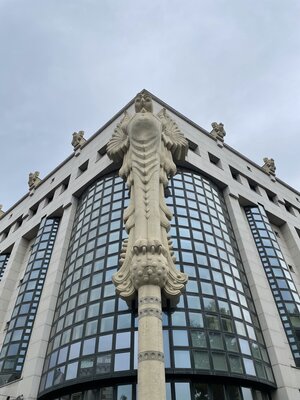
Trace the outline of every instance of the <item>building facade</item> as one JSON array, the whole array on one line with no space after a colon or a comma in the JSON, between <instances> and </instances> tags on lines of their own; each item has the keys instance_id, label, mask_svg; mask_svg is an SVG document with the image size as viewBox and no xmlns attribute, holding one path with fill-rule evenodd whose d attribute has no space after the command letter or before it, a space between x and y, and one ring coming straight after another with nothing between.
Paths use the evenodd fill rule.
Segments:
<instances>
[{"instance_id":1,"label":"building facade","mask_svg":"<svg viewBox=\"0 0 300 400\"><path fill-rule=\"evenodd\" d=\"M82 131L73 134L73 154L44 179L40 179L37 172L30 174L28 194L3 214L0 209L0 399L103 400L136 400L154 399L181 400L293 400L300 398L300 194L276 177L274 160L266 158L262 167L255 164L224 143L225 130L222 124L213 123L211 132L204 130L155 97L143 90L142 94L151 104L151 110L140 110L134 99L89 140L84 140ZM162 191L164 215L170 210L173 216L166 225L170 254L178 272L170 285L178 288L178 296L168 295L173 290L162 287L149 292L154 281L149 272L150 285L142 284L126 298L117 280L130 246L130 211L134 189L128 173L122 173L122 156L111 161L107 154L107 145L128 117L139 112L162 116L186 138L189 148L185 158L165 139L165 148L171 150L177 169L176 174L168 173ZM155 192L148 202L144 199L146 210L155 204ZM124 142L118 149L127 158ZM165 160L163 170L172 171ZM143 227L141 222L134 230L141 232ZM149 225L153 231L154 221L151 216ZM141 286L145 294L137 296ZM127 177L127 184L119 175ZM176 279L183 283L176 287ZM151 343L145 351L144 344Z\"/></svg>"}]
</instances>

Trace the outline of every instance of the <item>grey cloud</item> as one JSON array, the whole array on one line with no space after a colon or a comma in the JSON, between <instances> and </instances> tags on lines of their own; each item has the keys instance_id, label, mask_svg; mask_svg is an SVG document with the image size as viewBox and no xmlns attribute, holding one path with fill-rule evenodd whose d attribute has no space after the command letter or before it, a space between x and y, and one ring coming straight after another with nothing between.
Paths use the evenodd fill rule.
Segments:
<instances>
[{"instance_id":1,"label":"grey cloud","mask_svg":"<svg viewBox=\"0 0 300 400\"><path fill-rule=\"evenodd\" d=\"M84 129L87 137L92 134L144 87L208 130L213 120L222 121L227 130L226 142L260 165L264 156L275 157L279 177L296 188L300 188L296 162L299 140L300 38L298 19L300 8L299 1L261 0L191 0L187 2L166 0L144 1L54 0L50 1L28 0L3 0L0 4L0 48L2 61L0 65L0 168L2 181L0 199L6 209L26 193L28 172L32 170L40 170L43 177L71 153L70 138L74 130Z\"/></svg>"}]
</instances>

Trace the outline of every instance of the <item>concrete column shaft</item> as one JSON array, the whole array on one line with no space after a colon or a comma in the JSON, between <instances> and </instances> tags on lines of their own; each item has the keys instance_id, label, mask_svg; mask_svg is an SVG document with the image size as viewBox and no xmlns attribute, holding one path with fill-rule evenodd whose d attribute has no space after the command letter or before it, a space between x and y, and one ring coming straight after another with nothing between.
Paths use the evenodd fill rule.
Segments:
<instances>
[{"instance_id":1,"label":"concrete column shaft","mask_svg":"<svg viewBox=\"0 0 300 400\"><path fill-rule=\"evenodd\" d=\"M165 373L165 369L163 349L162 318L161 299L161 290L159 286L151 285L146 285L139 288L138 295L139 328L138 339L138 347L139 351L138 358L138 400L165 400L166 396Z\"/></svg>"}]
</instances>

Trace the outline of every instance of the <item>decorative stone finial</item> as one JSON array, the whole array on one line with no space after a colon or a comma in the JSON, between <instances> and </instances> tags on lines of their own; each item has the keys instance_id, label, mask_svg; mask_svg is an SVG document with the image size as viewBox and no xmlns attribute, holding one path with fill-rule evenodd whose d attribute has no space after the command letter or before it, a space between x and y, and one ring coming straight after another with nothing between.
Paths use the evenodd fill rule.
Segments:
<instances>
[{"instance_id":1,"label":"decorative stone finial","mask_svg":"<svg viewBox=\"0 0 300 400\"><path fill-rule=\"evenodd\" d=\"M0 218L4 215L4 211L2 209L3 205L1 203L0 206Z\"/></svg>"},{"instance_id":2,"label":"decorative stone finial","mask_svg":"<svg viewBox=\"0 0 300 400\"><path fill-rule=\"evenodd\" d=\"M41 181L41 179L39 177L39 171L37 171L29 173L29 178L28 182L29 190L31 190L35 188Z\"/></svg>"},{"instance_id":3,"label":"decorative stone finial","mask_svg":"<svg viewBox=\"0 0 300 400\"><path fill-rule=\"evenodd\" d=\"M124 299L129 300L134 297L137 290L144 285L158 285L169 299L180 295L188 277L176 269L174 263L174 254L172 250L172 243L167 234L170 228L170 222L172 215L165 203L164 194L164 189L168 184L168 179L176 173L175 161L184 160L188 149L188 143L176 124L164 108L156 116L152 112L153 108L151 96L147 93L142 92L137 95L135 101L136 114L131 117L126 112L121 122L117 126L112 137L107 146L107 154L113 161L123 161L119 174L126 181L130 191L130 203L124 214L124 223L129 236L123 243L120 260L121 267L113 279L119 293Z\"/></svg>"},{"instance_id":4,"label":"decorative stone finial","mask_svg":"<svg viewBox=\"0 0 300 400\"><path fill-rule=\"evenodd\" d=\"M211 125L213 129L210 133L216 139L222 142L222 143L224 142L224 138L226 134L225 130L224 129L224 125L223 123L219 123L213 122Z\"/></svg>"},{"instance_id":5,"label":"decorative stone finial","mask_svg":"<svg viewBox=\"0 0 300 400\"><path fill-rule=\"evenodd\" d=\"M269 158L265 157L264 159L263 157L264 165L261 167L270 175L271 175L275 176L276 166L275 167L275 162L273 158Z\"/></svg>"},{"instance_id":6,"label":"decorative stone finial","mask_svg":"<svg viewBox=\"0 0 300 400\"><path fill-rule=\"evenodd\" d=\"M84 137L84 131L80 130L82 131L75 132L74 131L72 140L71 144L73 145L75 151L81 147L86 141L86 139Z\"/></svg>"},{"instance_id":7,"label":"decorative stone finial","mask_svg":"<svg viewBox=\"0 0 300 400\"><path fill-rule=\"evenodd\" d=\"M142 93L138 93L135 99L135 109L136 113L143 112L153 112L153 108L152 99L150 95L146 92L140 92Z\"/></svg>"}]
</instances>

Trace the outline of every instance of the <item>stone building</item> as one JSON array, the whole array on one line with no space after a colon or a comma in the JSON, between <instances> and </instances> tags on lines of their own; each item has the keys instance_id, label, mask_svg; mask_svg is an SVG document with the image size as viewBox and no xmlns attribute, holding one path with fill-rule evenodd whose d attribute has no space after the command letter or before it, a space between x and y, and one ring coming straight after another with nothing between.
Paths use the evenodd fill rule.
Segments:
<instances>
[{"instance_id":1,"label":"stone building","mask_svg":"<svg viewBox=\"0 0 300 400\"><path fill-rule=\"evenodd\" d=\"M300 398L300 297L300 193L276 177L274 159L265 158L262 166L257 165L226 144L224 124L213 122L211 133L197 125L148 92L143 91L89 139L83 139L83 130L73 134L73 153L44 179L36 172L29 174L29 192L7 211L0 210L0 399L103 400L136 400L139 393L139 400L294 400Z\"/></svg>"}]
</instances>

